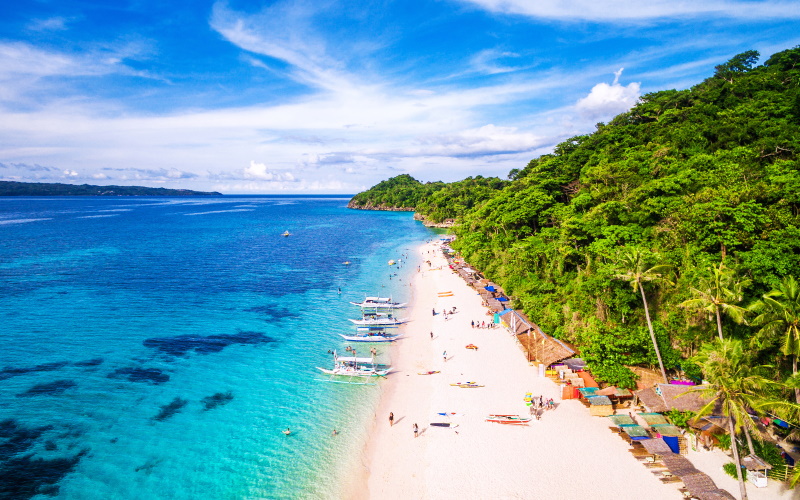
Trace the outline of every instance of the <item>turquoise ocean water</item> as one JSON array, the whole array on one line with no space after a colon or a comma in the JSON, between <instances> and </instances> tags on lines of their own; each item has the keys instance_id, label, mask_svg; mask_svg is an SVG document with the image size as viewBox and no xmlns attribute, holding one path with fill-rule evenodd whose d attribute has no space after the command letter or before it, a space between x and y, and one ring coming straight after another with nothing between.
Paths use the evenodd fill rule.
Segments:
<instances>
[{"instance_id":1,"label":"turquoise ocean water","mask_svg":"<svg viewBox=\"0 0 800 500\"><path fill-rule=\"evenodd\" d=\"M351 331L358 309L347 302L378 293L409 299L408 277L418 264L411 250L433 235L406 213L354 211L344 208L348 199L327 197L227 197L219 198L0 198L0 498L152 499L336 498L342 479L356 467L380 388L319 382L318 366L330 366L329 349L345 347L338 333ZM387 267L387 260L397 260L406 252L413 259L400 269ZM294 431L287 437L280 432L288 426Z\"/></svg>"}]
</instances>

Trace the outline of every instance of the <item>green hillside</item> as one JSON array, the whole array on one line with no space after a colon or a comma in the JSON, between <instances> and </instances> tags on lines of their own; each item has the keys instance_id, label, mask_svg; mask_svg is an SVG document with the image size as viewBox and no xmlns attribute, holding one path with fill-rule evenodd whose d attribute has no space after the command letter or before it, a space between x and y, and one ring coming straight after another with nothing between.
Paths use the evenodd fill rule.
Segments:
<instances>
[{"instance_id":1,"label":"green hillside","mask_svg":"<svg viewBox=\"0 0 800 500\"><path fill-rule=\"evenodd\" d=\"M758 363L782 359L781 370L790 371L792 355L782 356L781 337L746 323L758 315L739 310L779 286L783 278L800 274L800 47L777 53L758 66L758 52L748 51L717 67L714 75L688 90L669 90L643 95L639 104L588 135L573 137L508 176L511 180L470 179L452 184L418 182L408 176L396 177L354 197L353 206L403 205L429 217L457 217L455 248L471 263L505 288L515 303L548 332L578 345L596 375L610 382L631 387L635 377L624 365L658 366L647 325L641 294L624 278L631 275L630 257L638 257L641 271L660 265L642 282L665 367L698 376L698 368L684 360L718 335L714 307L701 311L696 303L685 303L720 288L724 289L721 322L725 337L742 339L752 346ZM480 189L463 189L469 183L479 182ZM380 190L396 183L403 189Z\"/></svg>"},{"instance_id":2,"label":"green hillside","mask_svg":"<svg viewBox=\"0 0 800 500\"><path fill-rule=\"evenodd\" d=\"M57 183L35 183L8 181L0 181L0 196L171 196L223 196L219 192L204 192L179 189L156 188L137 186L100 186L84 184L80 185Z\"/></svg>"}]
</instances>

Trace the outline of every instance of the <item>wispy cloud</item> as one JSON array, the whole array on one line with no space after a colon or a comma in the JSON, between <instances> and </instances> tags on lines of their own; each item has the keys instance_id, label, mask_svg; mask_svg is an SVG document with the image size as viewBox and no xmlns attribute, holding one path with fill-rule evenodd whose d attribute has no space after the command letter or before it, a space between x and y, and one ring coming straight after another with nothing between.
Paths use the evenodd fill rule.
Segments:
<instances>
[{"instance_id":1,"label":"wispy cloud","mask_svg":"<svg viewBox=\"0 0 800 500\"><path fill-rule=\"evenodd\" d=\"M773 1L706 0L699 2L668 0L652 0L645 2L631 2L627 0L607 0L600 2L593 0L536 0L459 0L493 12L528 16L541 19L550 19L564 21L590 21L614 23L672 18L705 17L730 18L742 20L800 18L800 6L797 2Z\"/></svg>"},{"instance_id":2,"label":"wispy cloud","mask_svg":"<svg viewBox=\"0 0 800 500\"><path fill-rule=\"evenodd\" d=\"M74 18L67 18L58 16L56 17L52 17L40 19L34 19L27 24L27 29L37 32L45 32L62 31L68 29L68 23L74 20Z\"/></svg>"}]
</instances>

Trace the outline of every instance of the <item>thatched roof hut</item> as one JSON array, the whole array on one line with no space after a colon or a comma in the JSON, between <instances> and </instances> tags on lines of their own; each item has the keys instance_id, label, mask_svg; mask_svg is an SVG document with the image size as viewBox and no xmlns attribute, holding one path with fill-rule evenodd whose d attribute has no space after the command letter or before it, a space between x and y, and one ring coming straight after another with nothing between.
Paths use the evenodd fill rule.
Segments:
<instances>
[{"instance_id":1,"label":"thatched roof hut","mask_svg":"<svg viewBox=\"0 0 800 500\"><path fill-rule=\"evenodd\" d=\"M548 366L576 355L576 350L564 342L549 336L543 332L539 326L529 320L524 314L514 310L509 310L500 317L502 321L510 331L515 334L517 339L527 353L528 359L540 362Z\"/></svg>"},{"instance_id":2,"label":"thatched roof hut","mask_svg":"<svg viewBox=\"0 0 800 500\"><path fill-rule=\"evenodd\" d=\"M633 392L650 412L660 413L674 409L681 411L697 411L707 404L709 400L701 396L696 392L686 392L697 387L690 386L667 384L662 383L650 388Z\"/></svg>"}]
</instances>

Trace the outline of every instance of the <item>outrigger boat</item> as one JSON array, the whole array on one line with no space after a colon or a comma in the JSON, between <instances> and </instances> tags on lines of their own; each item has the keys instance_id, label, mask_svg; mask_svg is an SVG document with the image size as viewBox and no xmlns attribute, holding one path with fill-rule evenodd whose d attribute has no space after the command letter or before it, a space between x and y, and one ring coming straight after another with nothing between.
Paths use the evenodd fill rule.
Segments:
<instances>
[{"instance_id":1,"label":"outrigger boat","mask_svg":"<svg viewBox=\"0 0 800 500\"><path fill-rule=\"evenodd\" d=\"M340 334L341 337L350 342L393 342L403 337L403 335L397 334L391 334L387 331L387 327L381 326L372 326L370 327L358 327L355 335L350 335Z\"/></svg>"},{"instance_id":2,"label":"outrigger boat","mask_svg":"<svg viewBox=\"0 0 800 500\"><path fill-rule=\"evenodd\" d=\"M531 417L525 417L517 415L494 415L489 415L486 419L487 422L493 422L502 424L517 425L528 425L531 420Z\"/></svg>"},{"instance_id":3,"label":"outrigger boat","mask_svg":"<svg viewBox=\"0 0 800 500\"><path fill-rule=\"evenodd\" d=\"M365 300L359 303L353 302L349 302L352 304L360 307L363 309L375 308L373 309L382 309L405 308L408 303L401 303L393 301L391 298L375 297L365 297Z\"/></svg>"},{"instance_id":4,"label":"outrigger boat","mask_svg":"<svg viewBox=\"0 0 800 500\"><path fill-rule=\"evenodd\" d=\"M396 318L390 313L380 313L364 312L362 318L363 319L350 319L350 321L359 326L396 326L407 322L408 320L404 318Z\"/></svg>"},{"instance_id":5,"label":"outrigger boat","mask_svg":"<svg viewBox=\"0 0 800 500\"><path fill-rule=\"evenodd\" d=\"M338 356L337 352L333 350L334 365L333 369L328 369L317 367L320 371L331 376L331 378L324 381L343 383L349 383L363 385L372 385L361 379L372 377L385 377L391 370L390 366L381 365L375 362L374 357L344 357ZM349 377L349 380L334 380L336 376Z\"/></svg>"}]
</instances>

